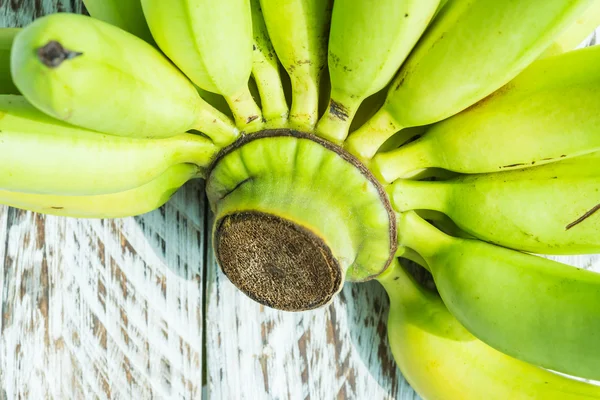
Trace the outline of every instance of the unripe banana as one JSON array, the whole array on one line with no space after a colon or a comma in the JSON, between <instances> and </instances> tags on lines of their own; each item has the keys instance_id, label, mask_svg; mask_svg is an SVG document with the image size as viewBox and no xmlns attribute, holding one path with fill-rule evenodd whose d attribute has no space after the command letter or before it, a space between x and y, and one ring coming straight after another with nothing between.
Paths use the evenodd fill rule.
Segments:
<instances>
[{"instance_id":1,"label":"unripe banana","mask_svg":"<svg viewBox=\"0 0 600 400\"><path fill-rule=\"evenodd\" d=\"M421 286L396 260L384 273L377 278L386 290L390 299L390 309L388 319L388 339L395 359L404 377L421 397L428 400L505 400L510 399L567 400L600 398L600 386L568 378L508 356L490 347L473 336L450 314L438 295Z\"/></svg>"},{"instance_id":2,"label":"unripe banana","mask_svg":"<svg viewBox=\"0 0 600 400\"><path fill-rule=\"evenodd\" d=\"M495 172L554 162L562 159L600 150L600 69L600 46L594 46L539 60L534 63L501 89L464 111L431 127L421 138L393 151L376 155L372 162L375 172L388 182L401 177L408 177L422 168L437 167L463 173Z\"/></svg>"},{"instance_id":3,"label":"unripe banana","mask_svg":"<svg viewBox=\"0 0 600 400\"><path fill-rule=\"evenodd\" d=\"M281 80L277 56L269 38L266 26L263 17L260 4L260 0L251 0L252 14L252 25L254 42L252 66L252 74L255 80L261 97L262 113L266 122L270 122L279 126L284 125L287 120L289 112Z\"/></svg>"},{"instance_id":4,"label":"unripe banana","mask_svg":"<svg viewBox=\"0 0 600 400\"><path fill-rule=\"evenodd\" d=\"M15 37L20 30L20 28L0 28L0 94L19 94L18 90L14 84L10 72L10 54L13 42Z\"/></svg>"},{"instance_id":5,"label":"unripe banana","mask_svg":"<svg viewBox=\"0 0 600 400\"><path fill-rule=\"evenodd\" d=\"M262 115L249 90L248 83L252 68L252 20L249 0L174 0L170 1L158 0L141 0L145 16L154 38L162 50L194 83L203 89L223 95L227 101L234 115L237 126L247 131L259 130L262 125Z\"/></svg>"},{"instance_id":6,"label":"unripe banana","mask_svg":"<svg viewBox=\"0 0 600 400\"><path fill-rule=\"evenodd\" d=\"M133 34L151 44L155 44L145 19L140 2L140 0L82 0L89 14L94 18L109 23Z\"/></svg>"},{"instance_id":7,"label":"unripe banana","mask_svg":"<svg viewBox=\"0 0 600 400\"><path fill-rule=\"evenodd\" d=\"M139 187L120 192L114 193L84 196L63 196L46 194L23 193L0 190L0 203L17 208L23 209L45 214L81 218L119 218L144 214L160 207L167 202L178 189L189 180L200 176L200 168L193 164L178 164L169 168L163 173L151 181Z\"/></svg>"},{"instance_id":8,"label":"unripe banana","mask_svg":"<svg viewBox=\"0 0 600 400\"><path fill-rule=\"evenodd\" d=\"M470 106L505 84L539 56L559 33L576 20L594 0L474 0L453 0L444 6L403 65L390 87L386 102L380 111L368 122L349 137L346 143L347 149L363 159L370 159L385 140L396 132L407 127L425 125L443 120Z\"/></svg>"},{"instance_id":9,"label":"unripe banana","mask_svg":"<svg viewBox=\"0 0 600 400\"><path fill-rule=\"evenodd\" d=\"M367 2L363 0L336 0L333 7L328 54L328 64L331 83L331 93L328 108L316 127L318 135L340 144L346 137L355 113L364 99L382 89L387 85L420 37L434 15L439 4L439 0L382 0L374 2Z\"/></svg>"},{"instance_id":10,"label":"unripe banana","mask_svg":"<svg viewBox=\"0 0 600 400\"><path fill-rule=\"evenodd\" d=\"M11 191L60 195L93 195L119 192L140 186L153 180L171 166L182 163L193 163L200 166L207 166L218 149L211 141L199 135L185 134L163 139L143 139L109 135L80 129L51 118L37 110L20 96L5 95L0 97L0 153L2 157L0 164L0 188Z\"/></svg>"},{"instance_id":11,"label":"unripe banana","mask_svg":"<svg viewBox=\"0 0 600 400\"><path fill-rule=\"evenodd\" d=\"M17 35L12 49L11 71L16 86L31 103L44 112L56 118L84 128L117 135L135 135L141 137L166 137L176 135L191 129L196 129L206 134L219 144L231 143L239 134L232 121L202 100L189 80L152 46L140 39L110 24L85 16L73 14L53 14L34 21Z\"/></svg>"},{"instance_id":12,"label":"unripe banana","mask_svg":"<svg viewBox=\"0 0 600 400\"><path fill-rule=\"evenodd\" d=\"M561 54L573 50L583 42L594 30L600 26L600 1L593 1L587 10L574 22L557 36L552 43L541 56L542 58Z\"/></svg>"},{"instance_id":13,"label":"unripe banana","mask_svg":"<svg viewBox=\"0 0 600 400\"><path fill-rule=\"evenodd\" d=\"M313 130L318 118L319 86L322 74L327 62L327 46L333 0L260 0L263 15L271 41L280 61L290 76L292 88L292 104L289 118L291 126L296 129L309 132Z\"/></svg>"},{"instance_id":14,"label":"unripe banana","mask_svg":"<svg viewBox=\"0 0 600 400\"><path fill-rule=\"evenodd\" d=\"M438 290L448 309L474 336L503 353L530 363L556 371L597 381L600 377L600 313L600 274L576 268L540 257L519 252L476 240L456 238L446 235L419 217L412 211L400 214L398 219L399 244L416 251L425 261L434 278Z\"/></svg>"},{"instance_id":15,"label":"unripe banana","mask_svg":"<svg viewBox=\"0 0 600 400\"><path fill-rule=\"evenodd\" d=\"M491 174L465 175L444 181L430 182L397 180L390 189L393 206L400 211L428 209L445 213L462 229L476 237L502 246L530 252L546 254L569 254L600 253L600 211L600 187L600 154L599 152L533 168Z\"/></svg>"}]
</instances>

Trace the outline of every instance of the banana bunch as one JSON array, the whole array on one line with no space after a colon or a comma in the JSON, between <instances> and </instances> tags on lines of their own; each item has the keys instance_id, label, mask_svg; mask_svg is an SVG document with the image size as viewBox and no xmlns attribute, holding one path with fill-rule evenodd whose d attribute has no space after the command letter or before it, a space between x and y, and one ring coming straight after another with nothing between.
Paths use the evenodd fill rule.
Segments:
<instances>
[{"instance_id":1,"label":"banana bunch","mask_svg":"<svg viewBox=\"0 0 600 400\"><path fill-rule=\"evenodd\" d=\"M48 214L85 218L116 218L148 212L164 204L175 191L192 178L205 178L208 201L214 214L213 245L221 270L242 292L264 305L293 312L326 306L347 281L380 280L392 300L388 328L393 354L411 385L426 399L600 399L600 387L545 370L600 380L600 275L526 253L551 254L600 253L600 46L573 50L600 22L598 0L382 0L375 2L352 0L146 0L108 1L84 0L92 17L60 13L40 18L25 28L0 30L0 203ZM431 272L440 296L426 290L399 264L398 257L412 258Z\"/></svg>"}]
</instances>

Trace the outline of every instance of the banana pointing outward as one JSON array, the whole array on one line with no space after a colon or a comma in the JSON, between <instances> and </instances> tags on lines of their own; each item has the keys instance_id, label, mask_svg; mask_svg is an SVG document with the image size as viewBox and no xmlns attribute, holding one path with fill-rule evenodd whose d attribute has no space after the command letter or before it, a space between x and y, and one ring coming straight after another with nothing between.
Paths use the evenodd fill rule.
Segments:
<instances>
[{"instance_id":1,"label":"banana pointing outward","mask_svg":"<svg viewBox=\"0 0 600 400\"><path fill-rule=\"evenodd\" d=\"M438 295L422 287L398 262L394 262L378 279L386 290L390 299L390 308L388 320L388 339L395 359L403 375L420 396L427 400L505 400L509 399L520 400L528 399L553 400L600 399L600 387L595 385L568 378L518 360L501 353L475 338L449 313Z\"/></svg>"},{"instance_id":2,"label":"banana pointing outward","mask_svg":"<svg viewBox=\"0 0 600 400\"><path fill-rule=\"evenodd\" d=\"M393 206L400 211L428 209L445 213L462 229L475 237L507 247L530 252L546 254L579 254L600 252L600 154L599 152L533 168L490 174L467 175L440 182L429 182L398 180L390 188Z\"/></svg>"},{"instance_id":3,"label":"banana pointing outward","mask_svg":"<svg viewBox=\"0 0 600 400\"><path fill-rule=\"evenodd\" d=\"M252 20L249 0L175 0L171 1L157 0L142 0L142 6L154 39L168 57L197 85L203 89L223 95L227 101L234 115L237 125L247 131L258 130L262 125L262 115L249 90L248 85L252 67Z\"/></svg>"},{"instance_id":4,"label":"banana pointing outward","mask_svg":"<svg viewBox=\"0 0 600 400\"><path fill-rule=\"evenodd\" d=\"M274 124L284 124L287 120L289 112L279 70L279 63L274 49L269 38L262 14L259 0L251 0L252 14L252 23L254 42L253 53L252 74L255 80L260 94L261 100L263 117L265 121Z\"/></svg>"},{"instance_id":5,"label":"banana pointing outward","mask_svg":"<svg viewBox=\"0 0 600 400\"><path fill-rule=\"evenodd\" d=\"M0 28L0 94L20 94L11 77L10 70L10 53L15 36L20 32L21 28Z\"/></svg>"},{"instance_id":6,"label":"banana pointing outward","mask_svg":"<svg viewBox=\"0 0 600 400\"><path fill-rule=\"evenodd\" d=\"M0 188L10 191L60 195L92 195L119 192L140 186L153 180L171 166L182 163L192 163L206 167L218 149L211 141L199 135L185 134L163 139L145 139L114 136L76 128L47 116L36 109L20 96L5 95L0 97L0 153L2 157L0 164Z\"/></svg>"},{"instance_id":7,"label":"banana pointing outward","mask_svg":"<svg viewBox=\"0 0 600 400\"><path fill-rule=\"evenodd\" d=\"M382 0L374 2L367 2L363 0L336 0L333 8L329 46L329 70L332 88L328 108L316 128L319 135L340 144L346 138L352 120L359 106L364 99L384 88L391 80L431 20L439 4L439 0Z\"/></svg>"},{"instance_id":8,"label":"banana pointing outward","mask_svg":"<svg viewBox=\"0 0 600 400\"><path fill-rule=\"evenodd\" d=\"M332 6L333 0L260 0L263 15L271 41L280 61L290 77L292 88L292 104L290 114L290 124L293 128L310 132L314 127L318 118L319 85L322 73L326 65L327 57L327 44Z\"/></svg>"},{"instance_id":9,"label":"banana pointing outward","mask_svg":"<svg viewBox=\"0 0 600 400\"><path fill-rule=\"evenodd\" d=\"M573 23L559 35L542 55L541 57L546 57L561 54L573 50L583 42L594 30L600 26L600 1L593 1L587 10Z\"/></svg>"},{"instance_id":10,"label":"banana pointing outward","mask_svg":"<svg viewBox=\"0 0 600 400\"><path fill-rule=\"evenodd\" d=\"M169 168L163 173L151 181L139 187L116 193L82 196L63 196L47 194L38 194L14 192L4 190L0 190L0 203L17 208L23 209L45 214L81 218L119 218L144 214L160 207L165 204L178 189L189 180L200 176L200 169L194 164L178 164Z\"/></svg>"},{"instance_id":11,"label":"banana pointing outward","mask_svg":"<svg viewBox=\"0 0 600 400\"><path fill-rule=\"evenodd\" d=\"M416 251L425 261L434 278L437 288L447 308L474 336L503 353L530 363L556 371L589 379L600 380L600 336L600 274L576 268L540 257L519 252L476 240L457 238L446 235L422 219L413 210L399 215L398 228L400 235L399 245Z\"/></svg>"},{"instance_id":12,"label":"banana pointing outward","mask_svg":"<svg viewBox=\"0 0 600 400\"><path fill-rule=\"evenodd\" d=\"M385 140L396 132L407 127L424 125L443 120L468 107L501 87L537 58L551 44L554 37L576 20L594 0L451 0L443 7L408 58L391 84L386 102L380 111L369 121L349 137L346 144L348 150L363 159L370 159Z\"/></svg>"},{"instance_id":13,"label":"banana pointing outward","mask_svg":"<svg viewBox=\"0 0 600 400\"><path fill-rule=\"evenodd\" d=\"M240 134L231 120L201 99L192 83L151 45L120 29L104 22L85 16L73 14L53 14L34 21L17 35L11 53L11 70L15 84L28 101L47 114L75 125L89 129L116 135L135 135L139 137L166 137L176 135L191 129L196 129L206 134L219 144L229 144Z\"/></svg>"},{"instance_id":14,"label":"banana pointing outward","mask_svg":"<svg viewBox=\"0 0 600 400\"><path fill-rule=\"evenodd\" d=\"M155 44L143 14L140 0L82 0L91 17L109 23L133 34L151 44Z\"/></svg>"},{"instance_id":15,"label":"banana pointing outward","mask_svg":"<svg viewBox=\"0 0 600 400\"><path fill-rule=\"evenodd\" d=\"M600 150L600 76L600 46L593 46L537 61L499 90L468 109L442 122L435 124L420 138L393 151L376 155L373 161L373 170L386 181L390 182L401 177L408 177L422 168L437 167L463 173L494 172L548 163L574 156Z\"/></svg>"}]
</instances>

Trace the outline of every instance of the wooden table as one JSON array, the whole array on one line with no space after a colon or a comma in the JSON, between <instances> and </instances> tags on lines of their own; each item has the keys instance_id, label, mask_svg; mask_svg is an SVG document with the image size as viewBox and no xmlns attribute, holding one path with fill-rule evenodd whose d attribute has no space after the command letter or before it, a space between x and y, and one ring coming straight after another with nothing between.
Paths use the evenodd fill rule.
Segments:
<instances>
[{"instance_id":1,"label":"wooden table","mask_svg":"<svg viewBox=\"0 0 600 400\"><path fill-rule=\"evenodd\" d=\"M234 288L217 268L209 244L210 223L201 180L186 185L164 208L139 217L115 220L79 220L46 216L0 206L0 400L17 399L216 399L418 399L393 362L386 338L387 297L378 283L349 284L328 308L302 313L279 312L257 305ZM54 11L82 12L81 0L0 0L0 26L22 26L35 18ZM600 265L598 257L565 258L573 265Z\"/></svg>"}]
</instances>

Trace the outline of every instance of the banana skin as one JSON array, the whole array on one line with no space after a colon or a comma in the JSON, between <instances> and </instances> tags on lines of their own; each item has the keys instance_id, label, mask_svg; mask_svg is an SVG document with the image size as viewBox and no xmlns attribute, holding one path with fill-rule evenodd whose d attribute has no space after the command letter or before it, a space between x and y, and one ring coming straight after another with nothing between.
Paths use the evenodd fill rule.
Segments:
<instances>
[{"instance_id":1,"label":"banana skin","mask_svg":"<svg viewBox=\"0 0 600 400\"><path fill-rule=\"evenodd\" d=\"M194 129L201 131L210 137L218 144L228 144L240 134L231 120L202 100L192 83L156 49L139 38L105 22L81 15L60 13L46 16L36 20L21 31L15 39L11 54L11 71L13 79L20 92L36 107L51 116L77 126L115 135L146 137L169 137Z\"/></svg>"},{"instance_id":2,"label":"banana skin","mask_svg":"<svg viewBox=\"0 0 600 400\"><path fill-rule=\"evenodd\" d=\"M403 180L396 181L389 189L394 207L400 211L425 209L439 211L449 216L461 229L478 238L506 247L541 254L587 254L600 252L600 211L600 177L600 152L532 168L489 174L465 175L443 181L434 182Z\"/></svg>"},{"instance_id":3,"label":"banana skin","mask_svg":"<svg viewBox=\"0 0 600 400\"><path fill-rule=\"evenodd\" d=\"M403 65L390 86L386 103L374 117L359 129L351 134L346 141L346 148L361 159L371 159L383 142L396 132L404 128L431 124L447 118L465 109L500 88L536 59L552 42L557 35L576 20L595 0L550 0L541 2L537 0L452 0L443 7Z\"/></svg>"},{"instance_id":4,"label":"banana skin","mask_svg":"<svg viewBox=\"0 0 600 400\"><path fill-rule=\"evenodd\" d=\"M600 274L566 265L544 258L519 252L476 240L457 238L446 235L421 218L413 210L398 216L399 245L416 251L425 261L434 278L436 286L447 308L467 330L480 340L503 353L529 363L563 373L588 379L600 380L600 340L597 334L600 330Z\"/></svg>"},{"instance_id":5,"label":"banana skin","mask_svg":"<svg viewBox=\"0 0 600 400\"><path fill-rule=\"evenodd\" d=\"M396 260L384 273L377 278L386 290L390 299L390 308L388 320L388 339L395 359L403 375L420 396L427 400L503 400L510 399L567 400L600 398L600 386L568 378L505 355L482 342L469 333L450 313L438 295L421 286Z\"/></svg>"},{"instance_id":6,"label":"banana skin","mask_svg":"<svg viewBox=\"0 0 600 400\"><path fill-rule=\"evenodd\" d=\"M113 193L134 188L149 182L175 164L192 163L205 168L219 149L211 141L199 135L186 134L160 139L146 139L116 136L81 129L49 117L32 106L22 96L2 95L0 99L0 151L2 157L0 164L0 188L4 190L31 193L62 195L89 195Z\"/></svg>"},{"instance_id":7,"label":"banana skin","mask_svg":"<svg viewBox=\"0 0 600 400\"><path fill-rule=\"evenodd\" d=\"M600 74L600 46L593 46L534 62L514 79L496 92L464 111L446 120L431 126L422 137L400 148L375 155L372 165L374 172L387 182L391 182L398 178L409 177L415 172L423 168L437 167L461 173L477 173L496 172L536 166L600 150Z\"/></svg>"},{"instance_id":8,"label":"banana skin","mask_svg":"<svg viewBox=\"0 0 600 400\"><path fill-rule=\"evenodd\" d=\"M191 179L200 177L201 171L199 167L193 164L179 164L168 168L164 173L142 186L116 193L83 196L64 196L47 194L25 193L4 190L0 190L0 204L6 205L43 214L79 218L120 218L140 215L154 210L165 204L178 189Z\"/></svg>"}]
</instances>

